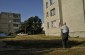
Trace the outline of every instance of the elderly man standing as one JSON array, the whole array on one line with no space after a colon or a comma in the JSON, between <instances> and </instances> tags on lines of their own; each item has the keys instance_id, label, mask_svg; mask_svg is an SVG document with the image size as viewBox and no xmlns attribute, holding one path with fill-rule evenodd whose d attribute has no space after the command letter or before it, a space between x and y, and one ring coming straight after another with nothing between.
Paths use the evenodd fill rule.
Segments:
<instances>
[{"instance_id":1,"label":"elderly man standing","mask_svg":"<svg viewBox=\"0 0 85 55\"><path fill-rule=\"evenodd\" d=\"M62 40L63 48L67 48L68 46L67 45L69 33L69 29L67 25L66 26L66 22L60 27L62 34Z\"/></svg>"}]
</instances>

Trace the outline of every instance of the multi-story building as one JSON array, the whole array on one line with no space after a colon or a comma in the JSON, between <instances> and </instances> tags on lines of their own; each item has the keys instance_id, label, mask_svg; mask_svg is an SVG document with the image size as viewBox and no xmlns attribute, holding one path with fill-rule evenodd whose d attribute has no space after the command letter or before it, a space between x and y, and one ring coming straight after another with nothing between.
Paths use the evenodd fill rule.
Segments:
<instances>
[{"instance_id":1,"label":"multi-story building","mask_svg":"<svg viewBox=\"0 0 85 55\"><path fill-rule=\"evenodd\" d=\"M70 36L76 36L74 37L78 36L85 37L85 1L83 0L43 0L44 10L44 24L45 34L47 35L51 35L60 36L60 30L59 25L60 23L63 24L61 23L66 22L70 30Z\"/></svg>"},{"instance_id":2,"label":"multi-story building","mask_svg":"<svg viewBox=\"0 0 85 55\"><path fill-rule=\"evenodd\" d=\"M19 30L20 25L21 21L21 15L17 13L4 12L1 12L0 17L0 32L7 33L7 34L10 33L14 33Z\"/></svg>"}]
</instances>

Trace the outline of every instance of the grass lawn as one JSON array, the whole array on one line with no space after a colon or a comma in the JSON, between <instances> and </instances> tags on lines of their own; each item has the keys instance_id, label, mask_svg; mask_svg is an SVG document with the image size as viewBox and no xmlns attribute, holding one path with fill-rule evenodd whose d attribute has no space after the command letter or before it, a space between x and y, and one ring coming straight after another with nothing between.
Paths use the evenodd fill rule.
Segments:
<instances>
[{"instance_id":1,"label":"grass lawn","mask_svg":"<svg viewBox=\"0 0 85 55\"><path fill-rule=\"evenodd\" d=\"M85 55L85 38L69 38L68 44L69 48L65 49L62 48L62 43L61 39L63 38L60 37L52 36L38 35L28 35L24 36L17 36L14 38L0 38L0 48L5 49L12 49L10 50L1 51L0 49L0 55L6 55L4 54L11 55Z\"/></svg>"}]
</instances>

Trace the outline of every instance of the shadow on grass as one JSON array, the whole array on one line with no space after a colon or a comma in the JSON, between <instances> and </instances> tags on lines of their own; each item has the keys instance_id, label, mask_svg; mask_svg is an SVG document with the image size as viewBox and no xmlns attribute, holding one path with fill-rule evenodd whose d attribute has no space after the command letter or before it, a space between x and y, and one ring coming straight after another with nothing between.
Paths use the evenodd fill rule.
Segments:
<instances>
[{"instance_id":1,"label":"shadow on grass","mask_svg":"<svg viewBox=\"0 0 85 55\"><path fill-rule=\"evenodd\" d=\"M26 40L28 41L24 40L22 41L4 41L6 44L7 47L8 45L15 46L23 46L23 48L58 48L62 47L62 46L61 42L62 44L61 40Z\"/></svg>"},{"instance_id":2,"label":"shadow on grass","mask_svg":"<svg viewBox=\"0 0 85 55\"><path fill-rule=\"evenodd\" d=\"M38 48L28 48L30 49L25 50L27 49L23 50L19 49L15 50L10 50L4 51L0 51L0 55L42 55L46 53L52 52L53 50L53 49L41 48L36 49Z\"/></svg>"},{"instance_id":3,"label":"shadow on grass","mask_svg":"<svg viewBox=\"0 0 85 55\"><path fill-rule=\"evenodd\" d=\"M23 46L21 47L25 49L26 47L26 49L29 48L62 48L62 41L60 40L26 40L28 41L24 40L22 41L4 41L6 44L6 46L17 46L15 47L19 46ZM75 41L69 41L68 44L69 49L70 48L74 46L80 45L84 45L85 47L85 41L81 42Z\"/></svg>"},{"instance_id":4,"label":"shadow on grass","mask_svg":"<svg viewBox=\"0 0 85 55\"><path fill-rule=\"evenodd\" d=\"M17 36L0 36L0 39L12 38L15 38Z\"/></svg>"},{"instance_id":5,"label":"shadow on grass","mask_svg":"<svg viewBox=\"0 0 85 55\"><path fill-rule=\"evenodd\" d=\"M0 51L0 55L5 55L6 54L6 55L42 55L46 53L48 53L51 52L55 50L53 48L62 48L62 41L61 40L27 40L27 41L26 40L23 40L23 41L2 41L7 44L4 46L4 48L8 48L8 47L10 48L10 47L14 47L15 48L14 50L9 50L9 51ZM77 45L82 45L83 44L85 46L85 41L82 42L78 42L78 41L70 41L68 42L69 43L69 47L77 46ZM20 50L20 49L25 49L25 50ZM22 47L22 48L19 48ZM15 47L16 47L16 48ZM26 50L27 49L27 50Z\"/></svg>"},{"instance_id":6,"label":"shadow on grass","mask_svg":"<svg viewBox=\"0 0 85 55\"><path fill-rule=\"evenodd\" d=\"M69 43L68 43L70 47L79 46L85 46L85 41L80 42L78 41L69 41Z\"/></svg>"}]
</instances>

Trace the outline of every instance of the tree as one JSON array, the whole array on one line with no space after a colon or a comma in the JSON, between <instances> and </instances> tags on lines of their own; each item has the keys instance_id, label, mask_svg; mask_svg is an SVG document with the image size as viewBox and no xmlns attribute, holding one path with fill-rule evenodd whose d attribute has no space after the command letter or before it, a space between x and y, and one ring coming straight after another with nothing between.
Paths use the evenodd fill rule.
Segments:
<instances>
[{"instance_id":1,"label":"tree","mask_svg":"<svg viewBox=\"0 0 85 55\"><path fill-rule=\"evenodd\" d=\"M37 16L33 17L31 17L24 21L24 22L21 26L25 27L23 28L25 29L21 28L23 29L25 33L32 34L40 34L42 32L42 28L41 27L42 23L41 19Z\"/></svg>"}]
</instances>

